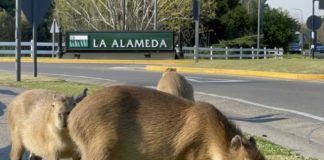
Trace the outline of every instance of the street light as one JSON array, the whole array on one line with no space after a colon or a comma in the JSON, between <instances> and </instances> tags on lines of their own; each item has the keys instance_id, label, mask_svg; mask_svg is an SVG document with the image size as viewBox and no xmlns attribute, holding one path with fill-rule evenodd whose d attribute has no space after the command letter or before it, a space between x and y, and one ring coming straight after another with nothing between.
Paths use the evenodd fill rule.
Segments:
<instances>
[{"instance_id":1,"label":"street light","mask_svg":"<svg viewBox=\"0 0 324 160\"><path fill-rule=\"evenodd\" d=\"M154 28L152 29L157 30L157 0L154 0Z\"/></svg>"},{"instance_id":2,"label":"street light","mask_svg":"<svg viewBox=\"0 0 324 160\"><path fill-rule=\"evenodd\" d=\"M259 54L260 42L260 25L261 21L260 23L261 16L260 14L261 12L261 0L258 0L258 19L257 34L257 58L259 58Z\"/></svg>"}]
</instances>

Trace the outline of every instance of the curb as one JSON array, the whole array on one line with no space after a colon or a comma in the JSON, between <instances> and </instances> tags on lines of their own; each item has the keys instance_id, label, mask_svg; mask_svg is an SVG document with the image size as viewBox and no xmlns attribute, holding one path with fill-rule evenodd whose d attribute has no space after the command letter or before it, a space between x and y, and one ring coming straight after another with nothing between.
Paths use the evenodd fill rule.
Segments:
<instances>
[{"instance_id":1,"label":"curb","mask_svg":"<svg viewBox=\"0 0 324 160\"><path fill-rule=\"evenodd\" d=\"M297 74L278 72L269 72L259 71L241 70L221 69L215 69L199 68L179 67L171 67L174 68L179 72L187 73L204 74L220 74L227 75L248 76L256 76L260 77L277 78L285 79L302 80L324 80L324 75L322 74ZM170 67L164 66L146 66L146 70L149 71L159 71L161 72Z\"/></svg>"},{"instance_id":2,"label":"curb","mask_svg":"<svg viewBox=\"0 0 324 160\"><path fill-rule=\"evenodd\" d=\"M298 74L279 72L254 71L250 70L244 70L222 69L199 68L183 67L171 67L176 68L178 72L188 73L201 74L220 74L224 75L247 76L262 77L273 78L277 78L295 80L324 80L324 74ZM37 62L40 63L87 63L92 64L90 63L103 64L142 64L153 65L151 66L146 66L146 71L157 71L161 72L170 67L166 66L154 66L159 65L167 64L171 65L178 64L191 64L194 62L191 60L178 60L180 61L172 60L108 60L74 59L68 59L46 58L38 58ZM0 58L0 62L15 62L15 58ZM20 62L32 63L34 59L27 57L23 57Z\"/></svg>"}]
</instances>

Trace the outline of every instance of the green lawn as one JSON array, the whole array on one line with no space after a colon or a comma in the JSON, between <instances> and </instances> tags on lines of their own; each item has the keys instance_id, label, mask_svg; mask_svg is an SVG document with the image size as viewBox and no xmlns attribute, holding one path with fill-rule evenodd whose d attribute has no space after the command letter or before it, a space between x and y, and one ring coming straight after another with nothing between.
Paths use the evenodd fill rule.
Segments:
<instances>
[{"instance_id":1,"label":"green lawn","mask_svg":"<svg viewBox=\"0 0 324 160\"><path fill-rule=\"evenodd\" d=\"M301 56L295 55L285 55L284 59L256 59L252 60L250 59L246 59L240 60L236 59L222 60L224 59L205 60L202 59L198 62L200 63L182 64L178 66L191 67L214 68L221 69L229 69L248 70L263 71L284 72L289 73L312 74L324 74L324 59L315 59L305 58Z\"/></svg>"},{"instance_id":2,"label":"green lawn","mask_svg":"<svg viewBox=\"0 0 324 160\"><path fill-rule=\"evenodd\" d=\"M37 78L30 76L22 75L22 82L16 82L14 75L9 73L3 72L0 71L0 85L3 85L24 88L29 89L40 88L58 91L64 93L73 94L77 94L81 93L84 88L87 87L90 93L103 87L104 86L99 86L90 84L78 83L74 83L63 80L57 78L41 76ZM263 138L256 137L257 144L260 149L264 154L268 160L316 160L314 159L307 159L300 155L296 154L291 151L280 146L276 145L269 141Z\"/></svg>"}]
</instances>

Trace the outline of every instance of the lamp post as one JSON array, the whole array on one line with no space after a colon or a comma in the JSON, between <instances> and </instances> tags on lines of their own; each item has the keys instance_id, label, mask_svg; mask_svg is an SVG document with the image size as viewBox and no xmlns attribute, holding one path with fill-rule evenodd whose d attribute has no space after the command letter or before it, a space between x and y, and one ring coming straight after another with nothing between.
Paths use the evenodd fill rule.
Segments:
<instances>
[{"instance_id":1,"label":"lamp post","mask_svg":"<svg viewBox=\"0 0 324 160\"><path fill-rule=\"evenodd\" d=\"M312 53L312 59L314 59L314 55L316 47L315 40L315 33L314 24L315 26L314 22L315 24L314 17L314 1L316 0L312 0L312 26L311 24L312 28L312 35L311 33L312 41L312 45L311 49Z\"/></svg>"},{"instance_id":2,"label":"lamp post","mask_svg":"<svg viewBox=\"0 0 324 160\"><path fill-rule=\"evenodd\" d=\"M303 10L298 8L291 8L293 9L300 12L300 16L299 17L301 25L303 22Z\"/></svg>"},{"instance_id":3,"label":"lamp post","mask_svg":"<svg viewBox=\"0 0 324 160\"><path fill-rule=\"evenodd\" d=\"M157 30L157 0L154 0L154 30Z\"/></svg>"}]
</instances>

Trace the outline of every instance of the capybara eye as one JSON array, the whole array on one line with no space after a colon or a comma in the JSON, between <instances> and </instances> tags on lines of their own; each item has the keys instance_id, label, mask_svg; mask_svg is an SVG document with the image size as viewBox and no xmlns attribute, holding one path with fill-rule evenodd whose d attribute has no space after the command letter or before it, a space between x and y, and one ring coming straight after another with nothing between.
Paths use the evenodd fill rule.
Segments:
<instances>
[{"instance_id":1,"label":"capybara eye","mask_svg":"<svg viewBox=\"0 0 324 160\"><path fill-rule=\"evenodd\" d=\"M65 113L68 115L71 113L69 112Z\"/></svg>"}]
</instances>

